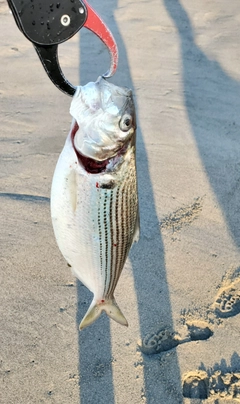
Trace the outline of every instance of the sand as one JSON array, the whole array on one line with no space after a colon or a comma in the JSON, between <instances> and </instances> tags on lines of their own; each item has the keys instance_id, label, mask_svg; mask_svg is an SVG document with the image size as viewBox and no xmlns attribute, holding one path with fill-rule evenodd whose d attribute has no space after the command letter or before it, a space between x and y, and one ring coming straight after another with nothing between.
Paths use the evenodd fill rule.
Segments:
<instances>
[{"instance_id":1,"label":"sand","mask_svg":"<svg viewBox=\"0 0 240 404\"><path fill-rule=\"evenodd\" d=\"M49 203L52 175L70 126L71 118L69 112L71 98L61 93L48 79L32 46L18 30L5 2L0 0L0 111L1 123L0 146L0 240L1 244L0 265L0 331L0 400L1 404L36 404L40 403L73 404L121 404L240 403L240 195L240 74L239 70L240 50L239 30L240 8L238 1L153 0L134 2L126 0L90 1L96 10L102 15L114 34L119 47L119 68L112 81L116 84L131 87L134 92L138 118L138 142L137 155L141 226L141 239L133 248L116 290L116 298L129 323L129 328L124 328L104 316L88 328L79 333L78 326L91 301L91 293L74 279L55 242L50 218ZM88 31L81 29L81 33L59 47L61 63L67 78L76 85L96 80L108 67L109 57L103 45Z\"/></svg>"}]
</instances>

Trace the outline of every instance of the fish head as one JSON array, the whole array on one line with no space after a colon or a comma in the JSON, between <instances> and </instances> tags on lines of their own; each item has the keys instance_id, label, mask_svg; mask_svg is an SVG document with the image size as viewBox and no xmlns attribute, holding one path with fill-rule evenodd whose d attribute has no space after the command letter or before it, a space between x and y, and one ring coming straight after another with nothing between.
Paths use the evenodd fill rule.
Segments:
<instances>
[{"instance_id":1,"label":"fish head","mask_svg":"<svg viewBox=\"0 0 240 404\"><path fill-rule=\"evenodd\" d=\"M76 151L86 157L101 162L116 156L134 137L136 126L135 110L132 93L130 89L124 87L120 87L108 82L105 78L100 77L96 82L91 82L83 86L78 87L71 104L70 112L74 120L73 126L74 128L73 144Z\"/></svg>"}]
</instances>

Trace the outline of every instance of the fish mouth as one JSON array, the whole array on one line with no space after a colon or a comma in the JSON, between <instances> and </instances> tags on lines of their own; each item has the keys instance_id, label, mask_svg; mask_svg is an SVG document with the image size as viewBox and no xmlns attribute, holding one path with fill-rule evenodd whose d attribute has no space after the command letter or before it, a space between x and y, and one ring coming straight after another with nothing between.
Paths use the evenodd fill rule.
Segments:
<instances>
[{"instance_id":1,"label":"fish mouth","mask_svg":"<svg viewBox=\"0 0 240 404\"><path fill-rule=\"evenodd\" d=\"M124 146L120 145L119 149L115 151L114 156L113 156L104 160L100 161L93 159L84 155L77 150L74 144L74 139L75 135L79 128L77 121L75 121L71 132L71 139L73 148L78 158L79 163L80 163L87 172L91 174L96 174L106 172L107 167L110 162L114 162L113 167L118 162L125 153L130 143L130 140L123 145Z\"/></svg>"}]
</instances>

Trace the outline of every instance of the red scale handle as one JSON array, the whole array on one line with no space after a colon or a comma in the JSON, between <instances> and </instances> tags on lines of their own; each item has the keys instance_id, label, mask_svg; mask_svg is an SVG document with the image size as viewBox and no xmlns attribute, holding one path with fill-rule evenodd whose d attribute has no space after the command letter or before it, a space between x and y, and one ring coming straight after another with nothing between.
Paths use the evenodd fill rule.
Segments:
<instances>
[{"instance_id":1,"label":"red scale handle","mask_svg":"<svg viewBox=\"0 0 240 404\"><path fill-rule=\"evenodd\" d=\"M111 32L105 24L88 3L84 0L87 10L87 18L83 26L90 30L100 38L102 42L106 45L109 50L111 57L111 64L110 69L102 76L107 78L113 76L116 71L118 64L118 50L117 45L113 36Z\"/></svg>"}]
</instances>

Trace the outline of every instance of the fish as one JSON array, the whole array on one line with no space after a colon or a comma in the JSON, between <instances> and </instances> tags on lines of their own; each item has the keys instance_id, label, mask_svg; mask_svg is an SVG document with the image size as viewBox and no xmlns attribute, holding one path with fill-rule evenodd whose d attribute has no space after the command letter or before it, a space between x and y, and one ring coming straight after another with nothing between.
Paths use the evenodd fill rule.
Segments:
<instances>
[{"instance_id":1,"label":"fish","mask_svg":"<svg viewBox=\"0 0 240 404\"><path fill-rule=\"evenodd\" d=\"M71 127L62 151L59 157L53 177L51 192L51 217L56 241L61 252L71 269L73 274L79 280L93 293L93 299L88 310L80 324L80 330L90 325L104 312L112 319L120 324L128 326L128 322L119 307L113 295L132 244L139 239L140 228L137 178L136 169L136 116L132 91L126 87L120 87L107 81L104 77L99 77L96 82L91 82L77 88L71 103L70 112L73 118Z\"/></svg>"}]
</instances>

